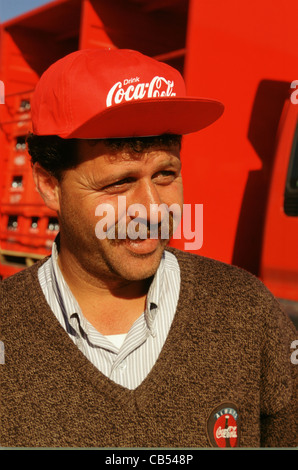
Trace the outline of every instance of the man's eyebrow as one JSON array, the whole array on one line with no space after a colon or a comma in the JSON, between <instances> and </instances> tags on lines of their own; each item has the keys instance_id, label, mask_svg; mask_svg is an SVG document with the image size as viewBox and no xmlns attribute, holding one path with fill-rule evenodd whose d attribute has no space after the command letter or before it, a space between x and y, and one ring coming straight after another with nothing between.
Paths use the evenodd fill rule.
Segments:
<instances>
[{"instance_id":1,"label":"man's eyebrow","mask_svg":"<svg viewBox=\"0 0 298 470\"><path fill-rule=\"evenodd\" d=\"M140 161L142 159L146 159L146 155L137 155L135 158L129 154L118 155L114 155L110 154L105 156L108 162L116 165L118 162L118 164L122 162L130 162L132 163L136 161ZM165 159L158 161L157 166L167 166L175 164L175 163L180 165L181 161L180 154L176 155L168 155ZM133 171L132 169L128 169L127 171Z\"/></svg>"},{"instance_id":2,"label":"man's eyebrow","mask_svg":"<svg viewBox=\"0 0 298 470\"><path fill-rule=\"evenodd\" d=\"M173 156L168 159L161 162L160 161L160 166L165 166L163 167L169 166L176 165L180 166L181 162L180 158L176 157Z\"/></svg>"},{"instance_id":3,"label":"man's eyebrow","mask_svg":"<svg viewBox=\"0 0 298 470\"><path fill-rule=\"evenodd\" d=\"M136 173L131 170L125 170L127 171L111 172L104 176L100 175L96 175L92 174L89 178L88 176L89 184L97 188L102 187L102 188L118 181L119 181L134 177Z\"/></svg>"}]
</instances>

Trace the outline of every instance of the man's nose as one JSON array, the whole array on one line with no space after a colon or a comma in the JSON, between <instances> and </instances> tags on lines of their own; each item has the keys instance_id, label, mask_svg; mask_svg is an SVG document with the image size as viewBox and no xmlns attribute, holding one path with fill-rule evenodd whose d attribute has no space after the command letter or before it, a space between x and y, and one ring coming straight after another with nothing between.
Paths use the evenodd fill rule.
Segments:
<instances>
[{"instance_id":1,"label":"man's nose","mask_svg":"<svg viewBox=\"0 0 298 470\"><path fill-rule=\"evenodd\" d=\"M164 217L165 209L156 186L152 181L142 181L138 186L134 195L134 202L128 208L127 215L132 218L136 218L140 220L144 223L150 223L154 225L161 223Z\"/></svg>"}]
</instances>

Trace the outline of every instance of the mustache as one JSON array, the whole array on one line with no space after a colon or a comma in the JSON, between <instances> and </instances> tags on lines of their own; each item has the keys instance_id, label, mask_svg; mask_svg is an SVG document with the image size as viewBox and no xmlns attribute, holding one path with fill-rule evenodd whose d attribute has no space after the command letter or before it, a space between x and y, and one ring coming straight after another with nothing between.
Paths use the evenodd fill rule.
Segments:
<instances>
[{"instance_id":1,"label":"mustache","mask_svg":"<svg viewBox=\"0 0 298 470\"><path fill-rule=\"evenodd\" d=\"M140 240L149 238L154 239L170 239L174 232L174 219L171 213L168 218L164 219L158 223L152 223L149 221L139 218L138 217L132 220L127 224L122 222L118 222L113 226L108 228L105 237L116 242L120 242L127 239L134 240Z\"/></svg>"}]
</instances>

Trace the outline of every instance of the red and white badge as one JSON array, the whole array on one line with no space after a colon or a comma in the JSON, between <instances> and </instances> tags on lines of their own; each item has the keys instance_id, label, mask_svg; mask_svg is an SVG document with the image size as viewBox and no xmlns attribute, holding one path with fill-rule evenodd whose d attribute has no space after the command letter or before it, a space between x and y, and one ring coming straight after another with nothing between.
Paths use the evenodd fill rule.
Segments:
<instances>
[{"instance_id":1,"label":"red and white badge","mask_svg":"<svg viewBox=\"0 0 298 470\"><path fill-rule=\"evenodd\" d=\"M207 424L208 437L212 447L227 448L239 447L240 428L239 409L233 402L224 402L213 409L209 417Z\"/></svg>"}]
</instances>

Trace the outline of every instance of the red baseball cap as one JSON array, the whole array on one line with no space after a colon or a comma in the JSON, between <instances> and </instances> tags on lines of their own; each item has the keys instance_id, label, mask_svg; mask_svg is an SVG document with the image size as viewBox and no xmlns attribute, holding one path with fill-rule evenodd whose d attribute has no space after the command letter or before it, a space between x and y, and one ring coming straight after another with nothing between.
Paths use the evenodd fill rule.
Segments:
<instances>
[{"instance_id":1,"label":"red baseball cap","mask_svg":"<svg viewBox=\"0 0 298 470\"><path fill-rule=\"evenodd\" d=\"M187 96L184 81L181 75L175 68L135 51L126 49L86 49L74 52L52 64L42 75L36 87L32 100L32 117L33 133L40 135L57 135L63 138L95 139L106 138L152 136L166 133L175 134L186 134L195 132L209 125L221 116L224 106L216 100Z\"/></svg>"}]
</instances>

